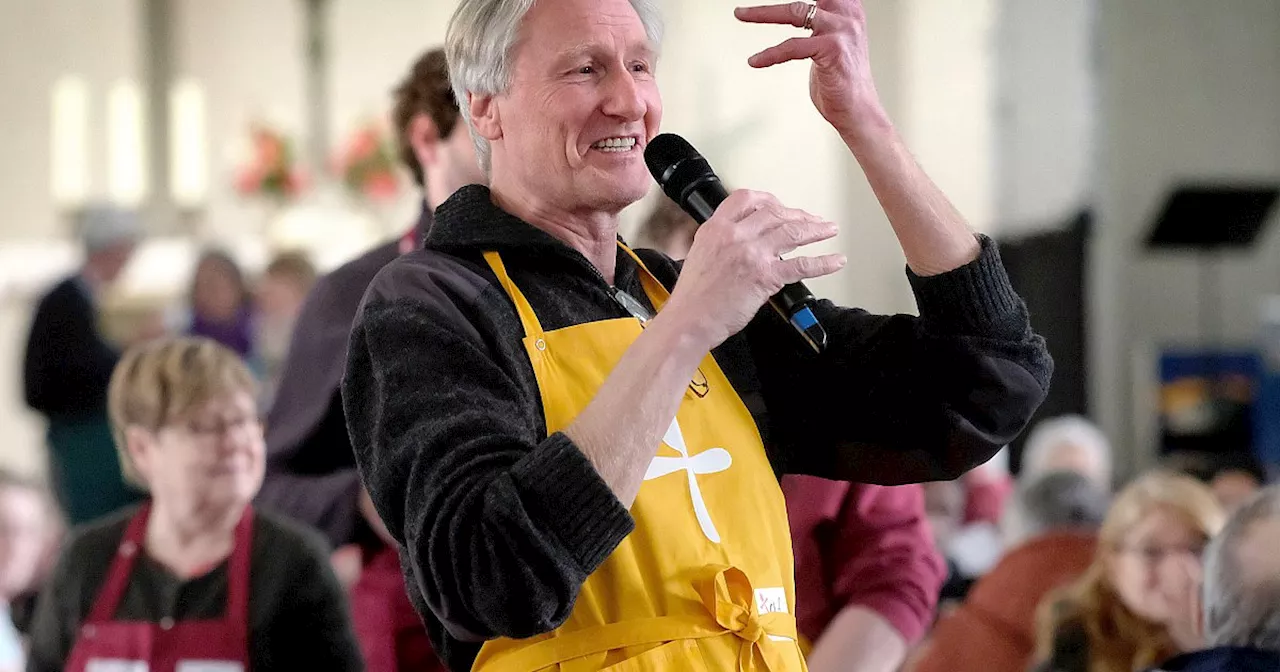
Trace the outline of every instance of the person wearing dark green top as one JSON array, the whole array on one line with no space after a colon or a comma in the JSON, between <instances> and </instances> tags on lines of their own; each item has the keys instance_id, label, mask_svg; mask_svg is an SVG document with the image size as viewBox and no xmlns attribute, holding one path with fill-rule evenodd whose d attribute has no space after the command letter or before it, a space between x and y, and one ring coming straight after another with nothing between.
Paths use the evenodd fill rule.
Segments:
<instances>
[{"instance_id":1,"label":"person wearing dark green top","mask_svg":"<svg viewBox=\"0 0 1280 672\"><path fill-rule=\"evenodd\" d=\"M88 207L81 222L81 235L86 248L86 262L76 274L57 283L36 305L24 357L24 394L27 405L47 418L47 436L52 476L58 501L72 525L86 522L141 499L141 494L127 486L121 477L106 413L107 383L121 353L104 337L99 328L98 309L99 297L119 276L132 256L139 234L139 226L131 213L104 207Z\"/></svg>"}]
</instances>

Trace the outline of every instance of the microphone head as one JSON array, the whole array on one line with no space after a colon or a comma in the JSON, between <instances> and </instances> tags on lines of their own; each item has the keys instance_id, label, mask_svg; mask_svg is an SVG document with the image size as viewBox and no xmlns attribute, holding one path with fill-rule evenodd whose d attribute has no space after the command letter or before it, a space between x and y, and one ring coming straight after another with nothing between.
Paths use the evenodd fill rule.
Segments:
<instances>
[{"instance_id":1,"label":"microphone head","mask_svg":"<svg viewBox=\"0 0 1280 672\"><path fill-rule=\"evenodd\" d=\"M653 138L648 144L644 153L647 166L652 175L667 195L677 202L682 202L686 190L693 185L707 178L716 179L714 172L707 162L689 142L676 134L664 133Z\"/></svg>"}]
</instances>

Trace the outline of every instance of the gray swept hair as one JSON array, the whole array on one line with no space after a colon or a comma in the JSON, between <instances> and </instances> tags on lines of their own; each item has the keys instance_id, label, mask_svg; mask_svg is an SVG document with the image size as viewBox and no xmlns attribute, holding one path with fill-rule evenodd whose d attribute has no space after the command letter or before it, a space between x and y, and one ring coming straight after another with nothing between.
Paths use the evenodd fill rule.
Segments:
<instances>
[{"instance_id":1,"label":"gray swept hair","mask_svg":"<svg viewBox=\"0 0 1280 672\"><path fill-rule=\"evenodd\" d=\"M469 113L468 94L497 95L505 92L510 85L514 53L523 19L537 0L462 0L448 24L445 49L453 93L472 137L481 168L488 174L490 168L491 154L488 141L477 133ZM656 47L662 42L663 26L660 12L655 0L629 0L644 27L648 39Z\"/></svg>"},{"instance_id":2,"label":"gray swept hair","mask_svg":"<svg viewBox=\"0 0 1280 672\"><path fill-rule=\"evenodd\" d=\"M1280 486L1271 486L1264 489L1232 515L1222 530L1210 543L1205 553L1204 582L1204 624L1207 643L1210 647L1231 646L1250 647L1280 653L1280 576L1275 575L1274 568L1262 572L1242 566L1238 548L1255 533L1259 524L1280 521Z\"/></svg>"}]
</instances>

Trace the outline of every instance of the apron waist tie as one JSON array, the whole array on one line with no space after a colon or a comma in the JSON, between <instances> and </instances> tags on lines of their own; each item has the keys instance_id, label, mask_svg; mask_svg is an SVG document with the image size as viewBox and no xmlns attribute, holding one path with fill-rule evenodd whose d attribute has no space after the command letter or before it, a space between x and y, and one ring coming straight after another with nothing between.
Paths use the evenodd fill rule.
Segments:
<instances>
[{"instance_id":1,"label":"apron waist tie","mask_svg":"<svg viewBox=\"0 0 1280 672\"><path fill-rule=\"evenodd\" d=\"M581 657L629 647L683 640L703 639L732 634L741 640L738 669L742 672L781 672L786 669L772 637L798 640L796 621L792 614L780 612L757 615L754 592L745 574L735 567L719 566L713 575L696 583L696 588L705 608L701 613L626 620L554 635L505 654L500 654L490 661L494 669L534 671ZM756 651L764 662L763 667L756 664Z\"/></svg>"}]
</instances>

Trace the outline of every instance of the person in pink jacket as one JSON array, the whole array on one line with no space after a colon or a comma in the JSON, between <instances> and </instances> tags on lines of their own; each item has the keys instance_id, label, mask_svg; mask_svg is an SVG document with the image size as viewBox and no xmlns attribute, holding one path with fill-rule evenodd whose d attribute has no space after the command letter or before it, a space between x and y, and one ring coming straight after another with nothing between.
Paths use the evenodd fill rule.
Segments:
<instances>
[{"instance_id":1,"label":"person in pink jacket","mask_svg":"<svg viewBox=\"0 0 1280 672\"><path fill-rule=\"evenodd\" d=\"M813 477L791 475L781 480L788 510L795 558L797 621L809 669L813 672L833 670L864 672L888 672L899 669L910 647L921 639L932 622L940 588L946 573L944 560L934 544L925 513L923 491L919 485L888 487L830 481Z\"/></svg>"}]
</instances>

